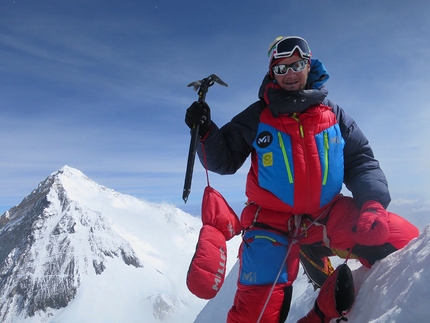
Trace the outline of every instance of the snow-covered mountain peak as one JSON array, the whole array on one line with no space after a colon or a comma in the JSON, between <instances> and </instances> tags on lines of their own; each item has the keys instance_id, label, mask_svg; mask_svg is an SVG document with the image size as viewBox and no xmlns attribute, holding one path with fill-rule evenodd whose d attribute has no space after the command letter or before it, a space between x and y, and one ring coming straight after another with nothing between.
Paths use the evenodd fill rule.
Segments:
<instances>
[{"instance_id":1,"label":"snow-covered mountain peak","mask_svg":"<svg viewBox=\"0 0 430 323\"><path fill-rule=\"evenodd\" d=\"M126 264L138 268L143 266L130 244L114 230L106 217L100 212L69 196L69 192L73 194L64 184L65 180L79 184L75 177L83 174L70 168L65 167L45 180L18 206L9 211L0 232L2 241L12 241L8 246L1 248L0 257L1 292L0 313L2 318L11 318L21 315L25 316L33 316L36 312L65 307L76 295L83 275L93 274L100 275L108 265L108 258L118 257ZM94 184L86 179L88 183Z\"/></svg>"},{"instance_id":2,"label":"snow-covered mountain peak","mask_svg":"<svg viewBox=\"0 0 430 323\"><path fill-rule=\"evenodd\" d=\"M80 191L80 195L75 195L74 197L78 198L88 192L88 190L95 192L108 192L112 195L118 194L113 190L100 185L95 182L82 173L80 170L65 165L57 171L48 176L47 180L52 180L58 185L65 187L70 194L75 194Z\"/></svg>"},{"instance_id":3,"label":"snow-covered mountain peak","mask_svg":"<svg viewBox=\"0 0 430 323\"><path fill-rule=\"evenodd\" d=\"M83 178L87 180L91 181L88 177L84 175L81 171L75 168L71 167L67 165L65 165L55 172L50 175L54 177L59 174L63 174L68 177L71 178L73 177L78 178Z\"/></svg>"},{"instance_id":4,"label":"snow-covered mountain peak","mask_svg":"<svg viewBox=\"0 0 430 323\"><path fill-rule=\"evenodd\" d=\"M0 304L0 322L45 322L56 316L60 322L94 322L94 317L87 313L97 313L97 322L141 322L143 317L145 322L167 321L175 313L174 321L183 315L190 321L204 304L188 292L185 285L186 272L195 249L201 221L171 205L152 204L101 186L90 179L78 170L67 165L50 175L17 206L11 209L0 217Z\"/></svg>"}]
</instances>

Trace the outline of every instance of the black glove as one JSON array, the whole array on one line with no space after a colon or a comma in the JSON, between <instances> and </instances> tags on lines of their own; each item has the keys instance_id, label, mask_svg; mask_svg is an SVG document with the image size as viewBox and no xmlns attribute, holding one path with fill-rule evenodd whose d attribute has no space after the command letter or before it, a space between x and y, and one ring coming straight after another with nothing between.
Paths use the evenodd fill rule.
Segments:
<instances>
[{"instance_id":1,"label":"black glove","mask_svg":"<svg viewBox=\"0 0 430 323\"><path fill-rule=\"evenodd\" d=\"M194 128L194 125L199 125L199 136L202 138L206 136L210 129L212 122L211 123L210 108L206 102L201 102L195 101L186 111L185 119L185 123L192 129Z\"/></svg>"}]
</instances>

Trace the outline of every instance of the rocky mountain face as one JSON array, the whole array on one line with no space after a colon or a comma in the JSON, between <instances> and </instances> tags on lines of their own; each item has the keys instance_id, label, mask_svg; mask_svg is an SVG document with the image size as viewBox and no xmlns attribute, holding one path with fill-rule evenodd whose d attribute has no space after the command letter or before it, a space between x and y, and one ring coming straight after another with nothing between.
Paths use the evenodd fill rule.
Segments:
<instances>
[{"instance_id":1,"label":"rocky mountain face","mask_svg":"<svg viewBox=\"0 0 430 323\"><path fill-rule=\"evenodd\" d=\"M183 281L194 250L200 224L199 220L190 216L171 206L165 205L151 205L101 186L90 180L78 170L65 166L40 183L38 187L17 206L11 209L0 217L0 322L29 322L37 317L47 321L61 312L62 316L72 302L81 309L86 305L84 299L108 298L109 290L116 295L110 297L118 297L125 287L132 284L123 294L129 296L135 313L129 313L128 321L132 323L135 315L147 322L165 321L174 313L187 306L187 292ZM112 317L116 309L107 310L106 317ZM117 300L105 299L107 304L122 303ZM98 289L104 290L93 297L91 293ZM105 277L109 281L101 283L100 277Z\"/></svg>"}]
</instances>

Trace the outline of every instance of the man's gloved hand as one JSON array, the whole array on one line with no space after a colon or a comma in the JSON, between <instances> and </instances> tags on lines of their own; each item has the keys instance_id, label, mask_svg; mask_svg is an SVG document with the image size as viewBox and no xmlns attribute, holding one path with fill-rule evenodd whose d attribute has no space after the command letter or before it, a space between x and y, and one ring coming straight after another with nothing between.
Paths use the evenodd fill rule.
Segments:
<instances>
[{"instance_id":1,"label":"man's gloved hand","mask_svg":"<svg viewBox=\"0 0 430 323\"><path fill-rule=\"evenodd\" d=\"M210 108L206 102L201 102L195 101L186 111L185 119L185 123L192 129L194 128L194 125L199 125L199 135L202 139L209 132L211 125L211 121Z\"/></svg>"},{"instance_id":2,"label":"man's gloved hand","mask_svg":"<svg viewBox=\"0 0 430 323\"><path fill-rule=\"evenodd\" d=\"M352 229L352 237L358 244L362 245L375 246L384 244L387 240L389 235L388 213L380 203L376 201L366 201L363 205L360 211L360 215L356 225Z\"/></svg>"}]
</instances>

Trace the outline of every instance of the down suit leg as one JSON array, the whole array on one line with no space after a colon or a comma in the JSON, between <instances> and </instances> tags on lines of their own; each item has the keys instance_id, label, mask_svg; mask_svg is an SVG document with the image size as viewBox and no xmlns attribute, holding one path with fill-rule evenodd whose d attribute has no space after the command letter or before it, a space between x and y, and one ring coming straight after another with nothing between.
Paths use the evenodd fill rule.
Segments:
<instances>
[{"instance_id":1,"label":"down suit leg","mask_svg":"<svg viewBox=\"0 0 430 323\"><path fill-rule=\"evenodd\" d=\"M305 317L298 321L298 323L312 323L329 322L332 318L339 317L334 310L336 307L336 302L327 301L327 295L335 295L335 290L330 291L330 284L326 284L330 280L329 275L320 264L326 263L328 261L328 256L337 255L342 258L349 257L358 259L364 266L371 267L376 261L385 257L393 252L402 248L413 239L419 235L419 230L412 224L396 214L388 212L390 233L385 243L378 246L366 246L357 244L349 233L359 216L359 212L351 198L345 197L341 197L333 204L326 222L329 247L325 246L320 243L315 243L301 246L301 262L311 282L318 288L322 285L321 290L314 307Z\"/></svg>"},{"instance_id":2,"label":"down suit leg","mask_svg":"<svg viewBox=\"0 0 430 323\"><path fill-rule=\"evenodd\" d=\"M327 277L333 270L328 260L328 256L337 255L345 257L352 251L351 257L357 257L362 264L369 267L378 260L403 247L412 239L418 236L419 232L417 228L396 214L389 213L390 234L386 242L380 246L360 246L353 239L351 233L352 229L356 223L360 213L352 198L341 196L333 203L328 211L321 218L319 214L303 215L298 228L291 228L292 214L261 209L255 205L248 205L242 213L241 221L244 228L253 228L245 233L239 256L241 268L239 273L238 286L233 306L229 312L227 322L234 323L256 322L262 312L264 314L259 322L270 323L284 322L289 308L288 289L297 277L300 255L300 247L302 246L302 253L310 259L310 264L315 263L324 264L324 275L310 281L319 281L318 288L323 285ZM281 247L283 239L293 231L300 233L294 238L297 243L291 245L288 257L279 279L269 297L274 280L266 278L264 273L271 272L273 277L278 272L284 258L288 243ZM255 221L264 225L252 227ZM284 251L278 254L273 250L281 250L282 247ZM321 323L319 316L318 320L309 322ZM328 304L322 300L321 304ZM322 252L317 251L320 247ZM309 271L305 270L308 275Z\"/></svg>"},{"instance_id":3,"label":"down suit leg","mask_svg":"<svg viewBox=\"0 0 430 323\"><path fill-rule=\"evenodd\" d=\"M236 293L233 306L229 312L227 322L232 323L243 323L256 322L260 318L260 323L279 322L284 322L287 317L291 300L292 288L292 283L297 276L299 264L298 257L299 249L299 245L292 242L285 236L274 231L256 228L247 231L244 235L242 244L239 251L240 265L239 274Z\"/></svg>"}]
</instances>

